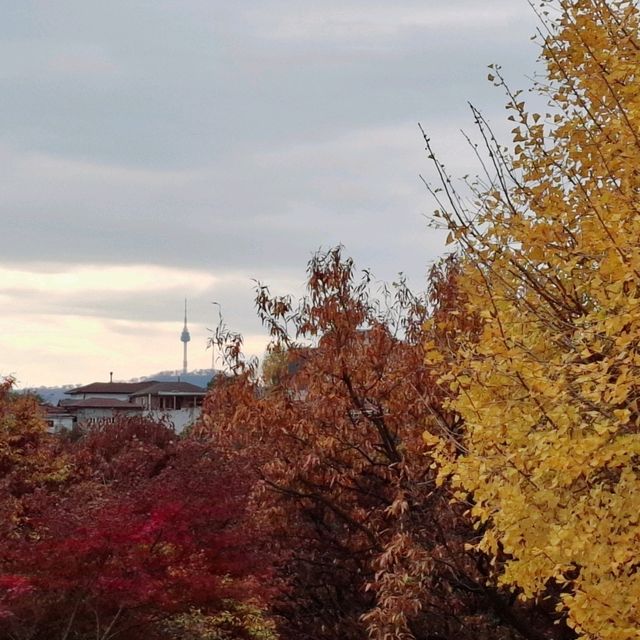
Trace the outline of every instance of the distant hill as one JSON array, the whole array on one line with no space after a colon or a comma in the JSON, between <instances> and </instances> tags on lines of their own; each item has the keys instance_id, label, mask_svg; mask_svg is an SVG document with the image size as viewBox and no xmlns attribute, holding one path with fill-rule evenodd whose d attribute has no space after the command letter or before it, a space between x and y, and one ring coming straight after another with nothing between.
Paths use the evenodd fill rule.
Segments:
<instances>
[{"instance_id":1,"label":"distant hill","mask_svg":"<svg viewBox=\"0 0 640 640\"><path fill-rule=\"evenodd\" d=\"M214 375L224 375L221 371L209 369L198 369L186 373L171 371L162 371L152 375L130 380L130 382L141 382L146 380L169 381L181 381L190 383L201 387L206 388Z\"/></svg>"},{"instance_id":2,"label":"distant hill","mask_svg":"<svg viewBox=\"0 0 640 640\"><path fill-rule=\"evenodd\" d=\"M206 388L214 375L224 375L222 371L209 369L199 369L185 373L174 371L164 371L151 375L124 381L125 382L142 382L146 380L155 380L164 382L169 381L181 381L190 383L203 388ZM54 387L33 387L19 390L22 393L34 393L40 396L44 402L54 405L58 404L59 400L66 398L65 392L82 385L98 381L90 381L82 383L70 384Z\"/></svg>"},{"instance_id":3,"label":"distant hill","mask_svg":"<svg viewBox=\"0 0 640 640\"><path fill-rule=\"evenodd\" d=\"M56 406L60 400L66 397L65 392L82 384L68 384L57 387L32 387L16 390L20 393L32 393L38 395L45 402Z\"/></svg>"}]
</instances>

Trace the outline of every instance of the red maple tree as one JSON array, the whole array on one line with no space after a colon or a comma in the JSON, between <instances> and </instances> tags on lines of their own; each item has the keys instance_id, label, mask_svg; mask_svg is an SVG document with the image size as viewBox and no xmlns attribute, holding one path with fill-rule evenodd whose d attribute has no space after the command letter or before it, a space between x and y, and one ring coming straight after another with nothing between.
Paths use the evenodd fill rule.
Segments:
<instances>
[{"instance_id":1,"label":"red maple tree","mask_svg":"<svg viewBox=\"0 0 640 640\"><path fill-rule=\"evenodd\" d=\"M80 638L121 639L170 637L163 622L191 609L211 614L225 609L227 599L245 600L258 594L258 564L250 546L250 531L241 529L247 488L242 478L223 466L210 448L192 438L179 439L169 427L140 418L124 418L112 424L98 425L76 441L69 440L61 445L67 472L59 482L44 481L21 495L21 519L6 529L0 557L0 587L2 591L0 633L5 637L39 640Z\"/></svg>"}]
</instances>

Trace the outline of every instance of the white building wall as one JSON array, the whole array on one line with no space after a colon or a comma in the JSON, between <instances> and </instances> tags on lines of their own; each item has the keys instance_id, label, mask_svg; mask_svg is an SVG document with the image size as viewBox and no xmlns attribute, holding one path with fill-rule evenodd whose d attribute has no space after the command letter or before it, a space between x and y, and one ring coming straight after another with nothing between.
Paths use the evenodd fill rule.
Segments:
<instances>
[{"instance_id":1,"label":"white building wall","mask_svg":"<svg viewBox=\"0 0 640 640\"><path fill-rule=\"evenodd\" d=\"M140 411L133 410L129 411L118 410L116 411L110 408L79 408L77 411L77 419L78 423L92 423L100 421L113 421L117 416L136 415L140 415Z\"/></svg>"},{"instance_id":2,"label":"white building wall","mask_svg":"<svg viewBox=\"0 0 640 640\"><path fill-rule=\"evenodd\" d=\"M146 413L148 417L154 420L160 420L163 418L170 420L173 424L176 432L180 433L197 421L202 412L201 407L191 407L186 409L174 410L153 410Z\"/></svg>"},{"instance_id":3,"label":"white building wall","mask_svg":"<svg viewBox=\"0 0 640 640\"><path fill-rule=\"evenodd\" d=\"M57 433L63 430L71 430L73 427L73 417L70 415L62 415L58 416L52 415L45 418L48 424L48 431L53 433Z\"/></svg>"}]
</instances>

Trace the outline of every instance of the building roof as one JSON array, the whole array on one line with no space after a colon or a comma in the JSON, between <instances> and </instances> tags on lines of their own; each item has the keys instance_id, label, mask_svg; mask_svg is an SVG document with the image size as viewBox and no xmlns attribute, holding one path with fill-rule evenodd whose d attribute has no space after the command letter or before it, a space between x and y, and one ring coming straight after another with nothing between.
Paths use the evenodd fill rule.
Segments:
<instances>
[{"instance_id":1,"label":"building roof","mask_svg":"<svg viewBox=\"0 0 640 640\"><path fill-rule=\"evenodd\" d=\"M68 399L59 401L62 407L73 409L84 408L102 408L113 409L142 410L143 406L126 401L113 398L94 398L78 399Z\"/></svg>"},{"instance_id":2,"label":"building roof","mask_svg":"<svg viewBox=\"0 0 640 640\"><path fill-rule=\"evenodd\" d=\"M206 396L207 390L198 386L187 382L169 381L165 382L147 381L146 386L130 393L131 396L154 395L185 396Z\"/></svg>"},{"instance_id":3,"label":"building roof","mask_svg":"<svg viewBox=\"0 0 640 640\"><path fill-rule=\"evenodd\" d=\"M66 416L70 415L67 409L63 406L56 406L46 403L42 403L44 404L40 404L40 409L44 412L46 416L53 416L55 415Z\"/></svg>"},{"instance_id":4,"label":"building roof","mask_svg":"<svg viewBox=\"0 0 640 640\"><path fill-rule=\"evenodd\" d=\"M66 394L70 395L91 394L111 394L123 395L121 394L131 395L138 390L157 382L151 379L146 381L130 383L122 382L96 382L67 391Z\"/></svg>"}]
</instances>

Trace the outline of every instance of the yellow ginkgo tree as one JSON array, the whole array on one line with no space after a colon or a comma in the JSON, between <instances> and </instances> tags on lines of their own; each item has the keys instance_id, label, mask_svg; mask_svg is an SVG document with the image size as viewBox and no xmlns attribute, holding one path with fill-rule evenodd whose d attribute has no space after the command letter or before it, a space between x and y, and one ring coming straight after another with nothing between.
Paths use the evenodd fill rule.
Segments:
<instances>
[{"instance_id":1,"label":"yellow ginkgo tree","mask_svg":"<svg viewBox=\"0 0 640 640\"><path fill-rule=\"evenodd\" d=\"M509 151L496 143L480 112L473 111L487 149L486 178L475 184L473 204L465 205L437 160L446 199L438 212L458 246L462 264L459 285L467 302L466 311L481 320L481 330L472 336L459 335L450 350L437 343L427 343L427 360L452 363L442 381L452 392L451 407L465 420L464 434L425 435L425 440L441 463L441 477L450 477L460 495L468 497L482 533L481 548L493 557L502 582L513 585L524 598L541 597L551 589L561 593L561 607L581 638L609 640L640 638L640 21L638 3L631 0L547 0L540 5L542 56L548 73L534 88L550 102L549 114L529 113L519 93L510 93L495 66L488 79L506 88L515 144Z\"/></svg>"}]
</instances>

